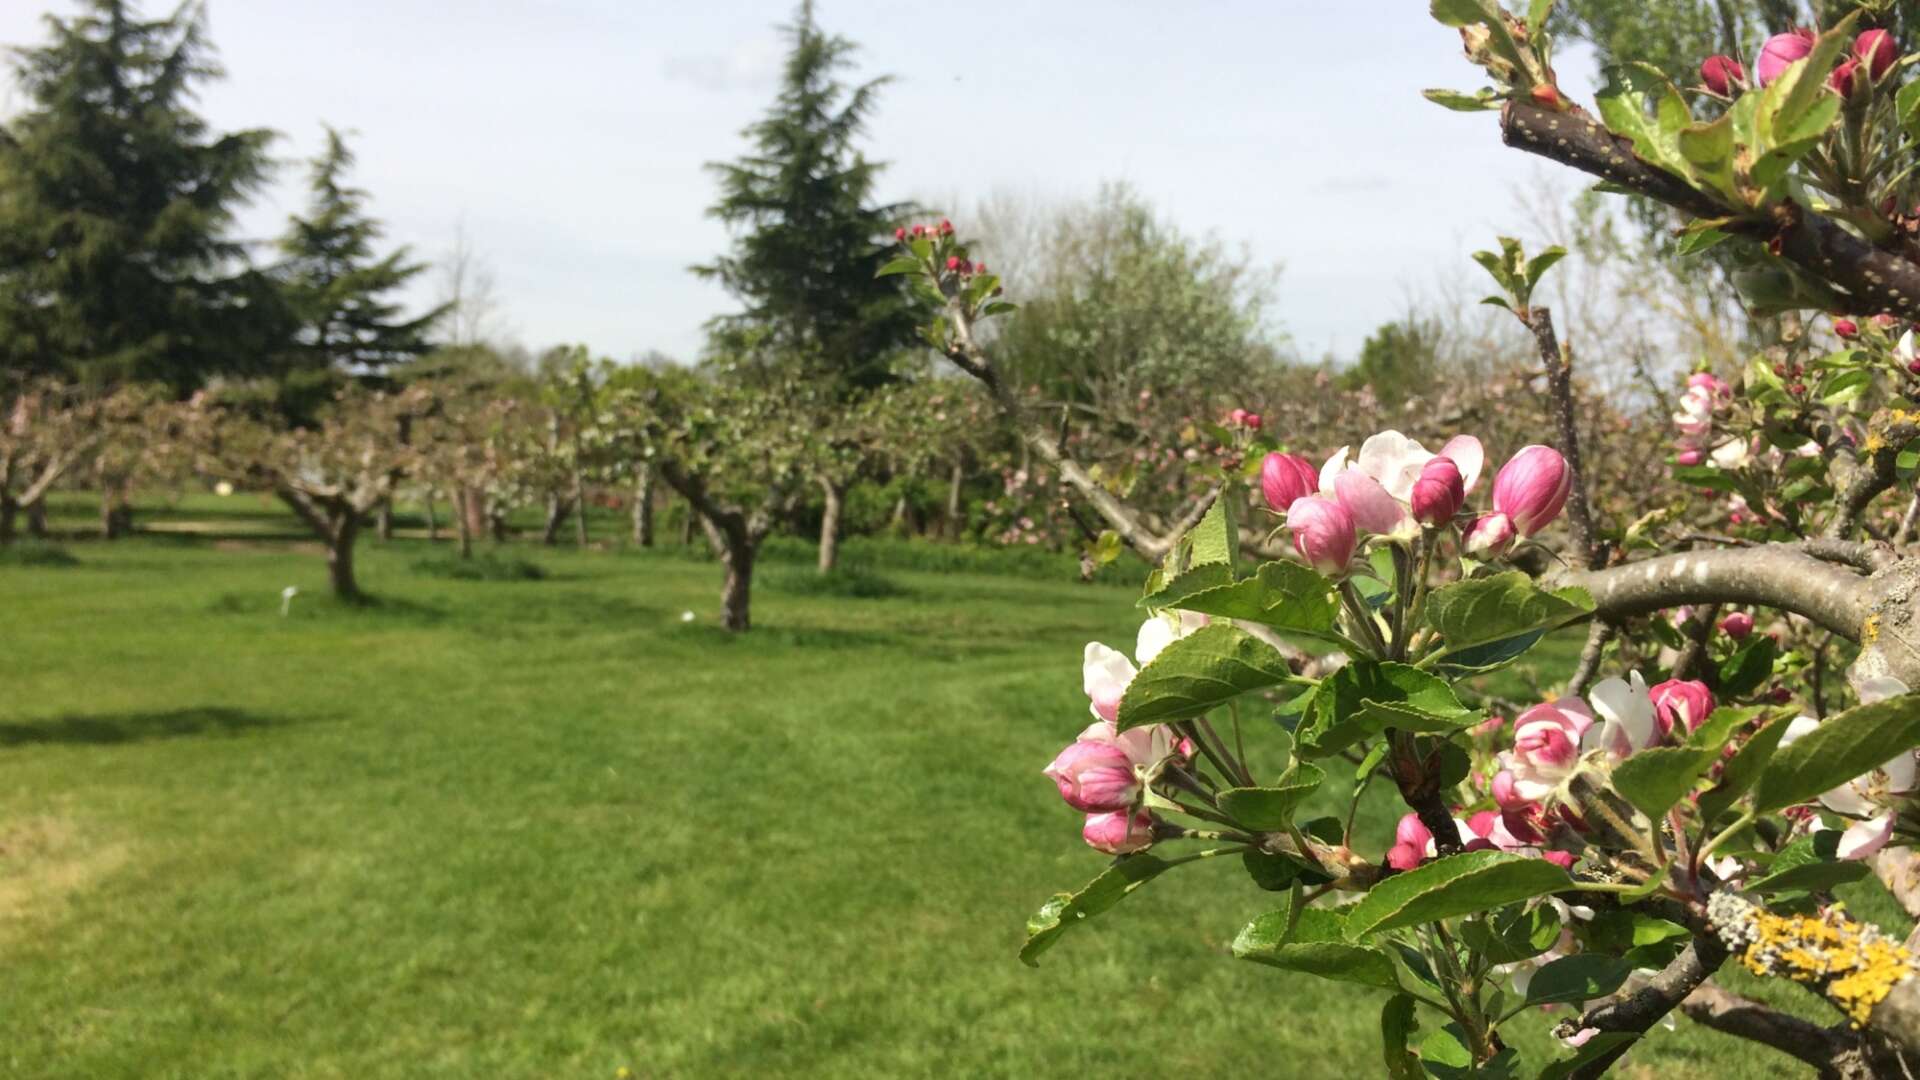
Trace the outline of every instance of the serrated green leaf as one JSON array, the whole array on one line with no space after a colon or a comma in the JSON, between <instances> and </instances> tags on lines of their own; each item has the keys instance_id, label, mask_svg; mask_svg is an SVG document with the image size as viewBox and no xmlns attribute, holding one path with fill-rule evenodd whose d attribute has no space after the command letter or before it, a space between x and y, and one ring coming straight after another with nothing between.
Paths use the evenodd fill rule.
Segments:
<instances>
[{"instance_id":1,"label":"serrated green leaf","mask_svg":"<svg viewBox=\"0 0 1920 1080\"><path fill-rule=\"evenodd\" d=\"M1267 643L1233 626L1217 623L1202 628L1169 644L1135 676L1122 698L1117 715L1120 729L1198 716L1242 694L1298 680L1284 656Z\"/></svg>"},{"instance_id":2,"label":"serrated green leaf","mask_svg":"<svg viewBox=\"0 0 1920 1080\"><path fill-rule=\"evenodd\" d=\"M1315 765L1300 763L1286 782L1270 787L1244 788L1229 788L1219 793L1218 802L1221 810L1244 826L1262 832L1278 831L1287 828L1298 805L1324 782L1324 773Z\"/></svg>"},{"instance_id":3,"label":"serrated green leaf","mask_svg":"<svg viewBox=\"0 0 1920 1080\"><path fill-rule=\"evenodd\" d=\"M1493 964L1515 963L1537 956L1553 946L1560 934L1561 920L1555 908L1545 904L1528 907L1515 905L1487 913L1483 919L1464 920L1460 927L1460 937L1468 946L1477 950Z\"/></svg>"},{"instance_id":4,"label":"serrated green leaf","mask_svg":"<svg viewBox=\"0 0 1920 1080\"><path fill-rule=\"evenodd\" d=\"M1275 561L1262 564L1252 575L1237 582L1188 592L1177 606L1189 611L1261 623L1277 630L1316 636L1334 631L1340 605L1332 583L1309 568L1295 563ZM1144 599L1141 606L1150 606Z\"/></svg>"},{"instance_id":5,"label":"serrated green leaf","mask_svg":"<svg viewBox=\"0 0 1920 1080\"><path fill-rule=\"evenodd\" d=\"M1868 874L1868 865L1862 860L1840 860L1836 850L1843 834L1838 830L1823 830L1792 842L1775 857L1763 875L1744 884L1743 891L1761 894L1788 891L1825 891L1836 885L1856 880Z\"/></svg>"},{"instance_id":6,"label":"serrated green leaf","mask_svg":"<svg viewBox=\"0 0 1920 1080\"><path fill-rule=\"evenodd\" d=\"M1493 96L1490 91L1483 90L1472 94L1442 89L1428 89L1422 91L1422 96L1432 102L1450 110L1462 112L1474 112L1496 110L1501 107L1501 101Z\"/></svg>"},{"instance_id":7,"label":"serrated green leaf","mask_svg":"<svg viewBox=\"0 0 1920 1080\"><path fill-rule=\"evenodd\" d=\"M917 259L906 256L900 256L893 259L884 264L876 273L876 277L880 277L908 273L915 273L922 270L923 266Z\"/></svg>"},{"instance_id":8,"label":"serrated green leaf","mask_svg":"<svg viewBox=\"0 0 1920 1080\"><path fill-rule=\"evenodd\" d=\"M1377 734L1401 720L1418 723L1420 730L1450 730L1476 722L1485 714L1462 706L1452 688L1441 678L1400 663L1356 660L1323 679L1308 716L1297 733L1299 753L1304 757L1324 757Z\"/></svg>"},{"instance_id":9,"label":"serrated green leaf","mask_svg":"<svg viewBox=\"0 0 1920 1080\"><path fill-rule=\"evenodd\" d=\"M1744 697L1756 691L1772 677L1778 648L1769 635L1755 635L1720 663L1717 674L1718 692L1728 698Z\"/></svg>"},{"instance_id":10,"label":"serrated green leaf","mask_svg":"<svg viewBox=\"0 0 1920 1080\"><path fill-rule=\"evenodd\" d=\"M1303 909L1288 934L1289 908L1258 917L1238 934L1232 946L1233 956L1278 968L1390 990L1401 989L1391 958L1380 948L1350 943L1344 930L1345 919L1340 912L1316 908Z\"/></svg>"},{"instance_id":11,"label":"serrated green leaf","mask_svg":"<svg viewBox=\"0 0 1920 1080\"><path fill-rule=\"evenodd\" d=\"M1548 861L1499 851L1476 851L1436 859L1379 883L1348 912L1345 933L1351 941L1369 934L1481 911L1574 887L1567 872Z\"/></svg>"},{"instance_id":12,"label":"serrated green leaf","mask_svg":"<svg viewBox=\"0 0 1920 1080\"><path fill-rule=\"evenodd\" d=\"M1537 587L1523 572L1511 571L1480 578L1466 579L1435 590L1427 600L1426 621L1440 635L1449 654L1561 626L1593 612L1592 598L1583 590L1571 589L1548 592Z\"/></svg>"},{"instance_id":13,"label":"serrated green leaf","mask_svg":"<svg viewBox=\"0 0 1920 1080\"><path fill-rule=\"evenodd\" d=\"M1409 1040L1418 1029L1415 1011L1415 998L1405 994L1396 994L1382 1007L1381 1024L1386 1071L1390 1080L1424 1080L1425 1074L1416 1055L1408 1049Z\"/></svg>"},{"instance_id":14,"label":"serrated green leaf","mask_svg":"<svg viewBox=\"0 0 1920 1080\"><path fill-rule=\"evenodd\" d=\"M1631 964L1620 958L1588 953L1559 958L1543 966L1534 974L1529 984L1525 1001L1530 1005L1582 1002L1609 995L1620 987L1633 970Z\"/></svg>"},{"instance_id":15,"label":"serrated green leaf","mask_svg":"<svg viewBox=\"0 0 1920 1080\"><path fill-rule=\"evenodd\" d=\"M1257 887L1265 891L1286 891L1296 882L1306 885L1325 884L1333 879L1327 874L1301 861L1288 856L1256 849L1244 851L1241 856L1243 866Z\"/></svg>"},{"instance_id":16,"label":"serrated green leaf","mask_svg":"<svg viewBox=\"0 0 1920 1080\"><path fill-rule=\"evenodd\" d=\"M1686 747L1657 747L1641 750L1613 767L1612 785L1652 821L1657 821L1677 802L1686 795L1719 757L1717 750Z\"/></svg>"},{"instance_id":17,"label":"serrated green leaf","mask_svg":"<svg viewBox=\"0 0 1920 1080\"><path fill-rule=\"evenodd\" d=\"M1860 706L1824 720L1813 731L1774 753L1753 788L1756 811L1766 813L1808 800L1882 765L1887 760L1920 744L1920 695L1905 694L1872 704Z\"/></svg>"},{"instance_id":18,"label":"serrated green leaf","mask_svg":"<svg viewBox=\"0 0 1920 1080\"><path fill-rule=\"evenodd\" d=\"M1055 894L1027 923L1028 939L1019 952L1021 961L1031 967L1037 967L1037 957L1050 948L1067 930L1111 908L1140 887L1171 868L1171 864L1148 854L1136 854L1120 858L1078 892Z\"/></svg>"}]
</instances>

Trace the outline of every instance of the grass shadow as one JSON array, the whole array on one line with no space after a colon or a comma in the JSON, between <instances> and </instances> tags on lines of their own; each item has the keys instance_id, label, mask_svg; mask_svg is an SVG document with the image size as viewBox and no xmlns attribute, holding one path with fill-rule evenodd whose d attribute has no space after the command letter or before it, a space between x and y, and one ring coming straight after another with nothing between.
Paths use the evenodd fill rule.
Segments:
<instances>
[{"instance_id":1,"label":"grass shadow","mask_svg":"<svg viewBox=\"0 0 1920 1080\"><path fill-rule=\"evenodd\" d=\"M68 714L40 720L0 722L0 746L45 745L102 745L214 734L229 736L289 723L287 719L219 706L203 706L163 711L90 714Z\"/></svg>"}]
</instances>

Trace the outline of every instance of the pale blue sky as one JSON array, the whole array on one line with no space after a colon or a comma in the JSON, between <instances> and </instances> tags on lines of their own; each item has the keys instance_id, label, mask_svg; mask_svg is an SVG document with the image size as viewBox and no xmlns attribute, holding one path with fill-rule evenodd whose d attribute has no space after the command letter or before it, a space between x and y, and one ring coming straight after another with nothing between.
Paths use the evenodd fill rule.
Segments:
<instances>
[{"instance_id":1,"label":"pale blue sky","mask_svg":"<svg viewBox=\"0 0 1920 1080\"><path fill-rule=\"evenodd\" d=\"M1448 113L1418 97L1422 87L1478 87L1454 34L1426 17L1427 0L1222 0L1173 4L1107 0L1044 0L963 10L888 0L819 0L822 24L857 41L865 74L895 74L870 130L869 154L892 163L881 185L885 198L933 201L1009 189L1045 198L1089 195L1105 180L1126 180L1186 229L1248 242L1260 257L1284 263L1277 319L1307 355L1350 354L1367 332L1441 281L1478 273L1466 253L1527 224L1512 195L1521 184L1569 185L1566 177L1500 145L1492 116ZM725 293L685 272L724 246L725 232L703 214L715 191L703 163L737 154L740 130L768 104L782 49L774 27L792 12L789 0L210 0L212 35L231 77L205 92L204 111L220 127L269 126L286 133L278 155L303 158L318 147L322 121L358 131L359 179L394 239L436 256L450 245L459 222L494 268L514 336L533 347L578 340L617 358L655 348L686 359L698 351L703 320L731 305ZM242 221L249 236L272 236L301 201L302 170L291 167ZM0 43L40 41L40 16L74 9L66 0L0 3ZM1562 62L1563 87L1585 97L1588 63Z\"/></svg>"}]
</instances>

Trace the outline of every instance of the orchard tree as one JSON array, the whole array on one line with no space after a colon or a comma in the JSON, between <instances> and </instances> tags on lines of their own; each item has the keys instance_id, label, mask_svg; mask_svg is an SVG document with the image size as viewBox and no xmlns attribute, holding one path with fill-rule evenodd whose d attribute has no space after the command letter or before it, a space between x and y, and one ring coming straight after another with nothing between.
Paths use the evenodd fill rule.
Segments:
<instances>
[{"instance_id":1,"label":"orchard tree","mask_svg":"<svg viewBox=\"0 0 1920 1080\"><path fill-rule=\"evenodd\" d=\"M24 509L37 518L45 496L59 483L81 473L91 463L126 483L143 470L160 470L171 445L173 416L157 389L131 386L104 393L50 378L29 378L3 386L0 396L0 544L15 539L18 514Z\"/></svg>"},{"instance_id":2,"label":"orchard tree","mask_svg":"<svg viewBox=\"0 0 1920 1080\"><path fill-rule=\"evenodd\" d=\"M191 451L199 471L246 488L269 491L287 505L325 546L330 586L336 598L356 604L365 600L355 575L354 550L364 521L408 476L420 470L422 433L415 429L428 422L438 407L431 390L421 386L390 393L350 384L338 393L333 406L313 425L285 428L268 402L229 392L201 391L188 404Z\"/></svg>"},{"instance_id":3,"label":"orchard tree","mask_svg":"<svg viewBox=\"0 0 1920 1080\"><path fill-rule=\"evenodd\" d=\"M1175 868L1231 858L1280 903L1234 938L1234 955L1290 973L1348 981L1379 990L1387 1075L1598 1077L1671 1012L1781 1050L1828 1076L1905 1077L1920 1058L1920 960L1904 941L1833 900L1834 888L1875 875L1909 914L1918 914L1920 650L1911 631L1920 601L1913 502L1882 497L1913 482L1916 439L1913 316L1920 313L1920 255L1910 245L1915 141L1894 42L1847 19L1804 35L1782 30L1743 75L1685 93L1645 69L1612 72L1595 118L1568 101L1553 80L1545 0L1518 17L1485 0L1435 0L1493 85L1479 93L1431 92L1449 108L1497 110L1507 142L1672 207L1690 218L1684 250L1721 247L1740 262L1749 301L1780 311L1833 311L1832 338L1799 333L1768 344L1734 384L1706 371L1690 377L1665 437L1675 486L1644 472L1625 481L1674 492L1676 503L1625 521L1592 493L1572 362L1535 290L1560 253L1528 253L1509 240L1477 257L1533 350L1550 408L1525 446L1495 455L1470 431L1427 442L1391 429L1311 457L1233 435L1258 470L1261 510L1292 550L1281 558L1260 528L1245 544L1230 483L1190 528L1152 530L1122 497L1084 498L1151 563L1133 655L1090 643L1081 672L1094 720L1045 770L1110 865L1081 890L1055 895L1028 923L1027 962ZM945 305L928 338L1016 419L1021 410L979 325L1010 310L956 239L915 241L892 266ZM1515 664L1550 632L1585 627L1579 659L1509 720L1484 676ZM1392 836L1361 836L1352 813L1307 820L1298 810L1316 792L1354 801L1371 784L1391 785L1407 808ZM1743 997L1712 980L1731 964L1799 987L1842 1013L1830 1027ZM1539 1023L1537 1006L1560 1007L1552 1059L1523 1061L1511 1025ZM1069 473L1074 452L1056 446L1049 462ZM1275 712L1285 732L1241 720Z\"/></svg>"},{"instance_id":4,"label":"orchard tree","mask_svg":"<svg viewBox=\"0 0 1920 1080\"><path fill-rule=\"evenodd\" d=\"M825 33L816 22L811 0L804 0L787 32L790 48L778 96L766 115L743 132L752 149L737 161L708 166L720 178L721 196L709 212L736 233L734 250L695 271L724 285L746 308L714 321L716 349L736 353L743 336L752 337L755 352L783 363L801 362L836 389L865 390L892 381L902 350L914 340L920 313L900 283L874 274L887 257L886 240L902 210L873 203L873 185L881 166L866 159L856 145L884 78L849 87L837 75L851 65L852 42Z\"/></svg>"},{"instance_id":5,"label":"orchard tree","mask_svg":"<svg viewBox=\"0 0 1920 1080\"><path fill-rule=\"evenodd\" d=\"M244 266L244 247L229 236L234 212L268 178L270 131L213 132L191 106L199 85L220 75L207 42L204 9L190 2L163 19L142 19L130 0L85 0L77 17L46 17L50 41L15 53L15 70L28 104L0 130L0 355L7 367L42 373L67 372L93 382L156 381L182 391L198 386L212 373L258 370L288 329L271 282Z\"/></svg>"}]
</instances>

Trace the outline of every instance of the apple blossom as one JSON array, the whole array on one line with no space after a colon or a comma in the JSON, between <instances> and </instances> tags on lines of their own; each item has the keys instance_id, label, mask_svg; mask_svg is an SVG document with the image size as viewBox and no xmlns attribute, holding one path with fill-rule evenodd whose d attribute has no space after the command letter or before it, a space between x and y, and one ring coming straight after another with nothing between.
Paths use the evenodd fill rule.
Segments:
<instances>
[{"instance_id":1,"label":"apple blossom","mask_svg":"<svg viewBox=\"0 0 1920 1080\"><path fill-rule=\"evenodd\" d=\"M1751 634L1754 628L1753 616L1745 612L1736 611L1728 614L1719 623L1720 630L1736 641L1743 641Z\"/></svg>"},{"instance_id":2,"label":"apple blossom","mask_svg":"<svg viewBox=\"0 0 1920 1080\"><path fill-rule=\"evenodd\" d=\"M1616 759L1622 759L1650 746L1658 740L1658 715L1642 676L1634 671L1628 681L1616 677L1601 681L1589 692L1588 699L1601 724L1588 729L1583 739L1583 749L1605 751Z\"/></svg>"},{"instance_id":3,"label":"apple blossom","mask_svg":"<svg viewBox=\"0 0 1920 1080\"><path fill-rule=\"evenodd\" d=\"M1707 58L1700 64L1700 74L1703 84L1716 95L1726 96L1745 80L1745 69L1739 62L1725 55L1714 55Z\"/></svg>"},{"instance_id":4,"label":"apple blossom","mask_svg":"<svg viewBox=\"0 0 1920 1080\"><path fill-rule=\"evenodd\" d=\"M1282 512L1296 500L1312 494L1317 490L1317 474L1308 459L1297 454L1273 452L1263 458L1261 477L1261 491L1268 507L1275 512Z\"/></svg>"},{"instance_id":5,"label":"apple blossom","mask_svg":"<svg viewBox=\"0 0 1920 1080\"><path fill-rule=\"evenodd\" d=\"M1654 705L1661 735L1665 736L1678 726L1687 733L1699 727L1715 707L1715 701L1709 688L1701 681L1670 679L1653 687L1649 692L1650 699Z\"/></svg>"},{"instance_id":6,"label":"apple blossom","mask_svg":"<svg viewBox=\"0 0 1920 1080\"><path fill-rule=\"evenodd\" d=\"M1043 772L1055 782L1064 801L1073 808L1085 812L1105 812L1125 810L1133 805L1140 793L1140 784L1131 759L1116 743L1108 741L1080 740L1065 748Z\"/></svg>"},{"instance_id":7,"label":"apple blossom","mask_svg":"<svg viewBox=\"0 0 1920 1080\"><path fill-rule=\"evenodd\" d=\"M1460 474L1463 492L1472 492L1484 465L1484 452L1477 438L1463 434L1448 441L1439 454L1430 453L1418 442L1397 431L1388 430L1369 437L1355 456L1347 446L1334 453L1321 467L1318 486L1322 495L1337 497L1353 513L1356 523L1366 531L1408 540L1418 531L1411 507L1414 486L1428 462L1442 456L1453 462ZM1389 513L1388 500L1396 507Z\"/></svg>"},{"instance_id":8,"label":"apple blossom","mask_svg":"<svg viewBox=\"0 0 1920 1080\"><path fill-rule=\"evenodd\" d=\"M1843 859L1865 858L1879 851L1892 836L1896 813L1893 805L1899 797L1911 794L1920 786L1920 777L1913 752L1909 751L1890 759L1878 768L1819 796L1819 802L1829 810L1857 819L1842 835L1836 854Z\"/></svg>"},{"instance_id":9,"label":"apple blossom","mask_svg":"<svg viewBox=\"0 0 1920 1080\"><path fill-rule=\"evenodd\" d=\"M1153 824L1151 815L1144 811L1135 812L1118 811L1090 815L1086 818L1083 828L1083 838L1088 845L1099 851L1114 855L1129 854L1144 850L1153 843Z\"/></svg>"},{"instance_id":10,"label":"apple blossom","mask_svg":"<svg viewBox=\"0 0 1920 1080\"><path fill-rule=\"evenodd\" d=\"M1594 724L1594 716L1578 698L1569 696L1529 708L1515 719L1514 748L1503 756L1510 802L1535 802L1548 798L1573 771L1578 761L1582 739Z\"/></svg>"},{"instance_id":11,"label":"apple blossom","mask_svg":"<svg viewBox=\"0 0 1920 1080\"><path fill-rule=\"evenodd\" d=\"M1861 63L1867 65L1870 78L1876 82L1883 78L1891 68L1897 58L1897 48L1891 34L1885 29L1875 28L1861 32L1855 39L1852 50L1855 58Z\"/></svg>"},{"instance_id":12,"label":"apple blossom","mask_svg":"<svg viewBox=\"0 0 1920 1080\"><path fill-rule=\"evenodd\" d=\"M1464 481L1456 463L1444 456L1436 456L1425 464L1411 490L1410 502L1413 515L1421 524L1433 526L1443 525L1451 521L1464 505L1465 499Z\"/></svg>"},{"instance_id":13,"label":"apple blossom","mask_svg":"<svg viewBox=\"0 0 1920 1080\"><path fill-rule=\"evenodd\" d=\"M1571 471L1563 456L1551 447L1535 444L1520 449L1497 473L1493 487L1493 510L1506 516L1521 537L1530 537L1551 523L1562 511L1570 490Z\"/></svg>"},{"instance_id":14,"label":"apple blossom","mask_svg":"<svg viewBox=\"0 0 1920 1080\"><path fill-rule=\"evenodd\" d=\"M1351 513L1337 501L1319 496L1311 496L1295 500L1287 509L1288 528L1292 531L1294 548L1313 569L1329 576L1344 576L1353 556L1358 537L1355 522Z\"/></svg>"},{"instance_id":15,"label":"apple blossom","mask_svg":"<svg viewBox=\"0 0 1920 1080\"><path fill-rule=\"evenodd\" d=\"M1854 87L1854 74L1859 65L1859 61L1850 58L1839 63L1828 76L1827 85L1843 97L1851 97Z\"/></svg>"},{"instance_id":16,"label":"apple blossom","mask_svg":"<svg viewBox=\"0 0 1920 1080\"><path fill-rule=\"evenodd\" d=\"M1793 31L1772 35L1763 45L1755 65L1756 85L1763 87L1771 83L1794 63L1805 59L1812 51L1813 41L1810 33L1797 29Z\"/></svg>"},{"instance_id":17,"label":"apple blossom","mask_svg":"<svg viewBox=\"0 0 1920 1080\"><path fill-rule=\"evenodd\" d=\"M1136 638L1135 659L1141 666L1151 663L1165 647L1209 624L1209 616L1193 612L1170 610L1161 612L1143 621Z\"/></svg>"},{"instance_id":18,"label":"apple blossom","mask_svg":"<svg viewBox=\"0 0 1920 1080\"><path fill-rule=\"evenodd\" d=\"M1464 548L1468 555L1483 559L1495 558L1505 554L1517 536L1513 523L1505 514L1494 513L1480 517L1469 526L1463 541Z\"/></svg>"}]
</instances>

